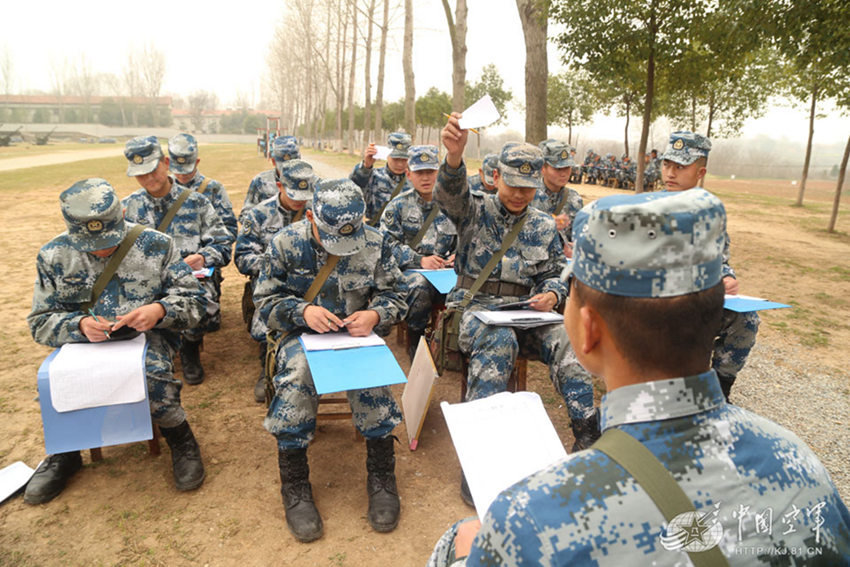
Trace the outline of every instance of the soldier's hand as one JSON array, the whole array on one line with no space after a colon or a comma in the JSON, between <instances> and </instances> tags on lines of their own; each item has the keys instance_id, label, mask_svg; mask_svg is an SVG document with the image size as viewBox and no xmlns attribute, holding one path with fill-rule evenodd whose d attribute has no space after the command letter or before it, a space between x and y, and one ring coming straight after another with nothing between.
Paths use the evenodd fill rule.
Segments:
<instances>
[{"instance_id":1,"label":"soldier's hand","mask_svg":"<svg viewBox=\"0 0 850 567\"><path fill-rule=\"evenodd\" d=\"M106 341L108 339L105 333L111 331L114 323L101 317L98 322L92 316L88 316L81 319L79 325L80 330L90 342L95 343Z\"/></svg>"},{"instance_id":2,"label":"soldier's hand","mask_svg":"<svg viewBox=\"0 0 850 567\"><path fill-rule=\"evenodd\" d=\"M564 251L566 257L570 259L573 257L573 243L569 242L565 242L563 247Z\"/></svg>"},{"instance_id":3,"label":"soldier's hand","mask_svg":"<svg viewBox=\"0 0 850 567\"><path fill-rule=\"evenodd\" d=\"M379 323L380 319L378 313L373 310L357 311L345 318L346 328L351 336L358 337L362 337L367 336L371 333L373 328Z\"/></svg>"},{"instance_id":4,"label":"soldier's hand","mask_svg":"<svg viewBox=\"0 0 850 567\"><path fill-rule=\"evenodd\" d=\"M374 157L377 153L377 149L374 143L370 143L366 149L364 157L363 164L365 168L372 168L375 162L376 161Z\"/></svg>"},{"instance_id":5,"label":"soldier's hand","mask_svg":"<svg viewBox=\"0 0 850 567\"><path fill-rule=\"evenodd\" d=\"M445 265L446 261L440 257L436 255L432 255L423 257L420 263L422 268L431 270L442 269Z\"/></svg>"},{"instance_id":6,"label":"soldier's hand","mask_svg":"<svg viewBox=\"0 0 850 567\"><path fill-rule=\"evenodd\" d=\"M560 231L569 228L570 222L569 216L565 213L558 216L553 215L556 225L556 229Z\"/></svg>"},{"instance_id":7,"label":"soldier's hand","mask_svg":"<svg viewBox=\"0 0 850 567\"><path fill-rule=\"evenodd\" d=\"M551 311L558 302L558 298L554 292L549 291L544 293L535 295L529 299L533 301L530 306L532 309L543 312Z\"/></svg>"},{"instance_id":8,"label":"soldier's hand","mask_svg":"<svg viewBox=\"0 0 850 567\"><path fill-rule=\"evenodd\" d=\"M464 150L468 137L468 131L460 128L458 121L463 115L454 111L449 118L447 123L441 132L441 140L447 151L446 160L447 164L454 169L461 165Z\"/></svg>"},{"instance_id":9,"label":"soldier's hand","mask_svg":"<svg viewBox=\"0 0 850 567\"><path fill-rule=\"evenodd\" d=\"M729 295L737 295L739 291L739 285L738 281L734 278L730 276L725 276L722 280L725 289L725 293Z\"/></svg>"},{"instance_id":10,"label":"soldier's hand","mask_svg":"<svg viewBox=\"0 0 850 567\"><path fill-rule=\"evenodd\" d=\"M165 308L159 302L153 303L137 308L122 316L117 316L117 322L112 327L113 332L124 326L132 328L140 332L144 332L153 328L166 314Z\"/></svg>"},{"instance_id":11,"label":"soldier's hand","mask_svg":"<svg viewBox=\"0 0 850 567\"><path fill-rule=\"evenodd\" d=\"M444 267L449 268L449 267L453 267L454 265L456 254L452 253L446 260Z\"/></svg>"},{"instance_id":12,"label":"soldier's hand","mask_svg":"<svg viewBox=\"0 0 850 567\"><path fill-rule=\"evenodd\" d=\"M465 522L459 525L457 531L455 538L455 557L459 559L468 556L471 550L472 543L481 527L481 523L479 519L473 519Z\"/></svg>"},{"instance_id":13,"label":"soldier's hand","mask_svg":"<svg viewBox=\"0 0 850 567\"><path fill-rule=\"evenodd\" d=\"M192 270L199 270L203 268L205 264L205 259L203 255L196 253L190 254L183 258L184 262L190 266Z\"/></svg>"},{"instance_id":14,"label":"soldier's hand","mask_svg":"<svg viewBox=\"0 0 850 567\"><path fill-rule=\"evenodd\" d=\"M343 322L338 317L328 310L322 307L315 305L308 305L304 311L304 319L308 326L313 330L319 333L325 333L331 331L337 331L343 326Z\"/></svg>"}]
</instances>

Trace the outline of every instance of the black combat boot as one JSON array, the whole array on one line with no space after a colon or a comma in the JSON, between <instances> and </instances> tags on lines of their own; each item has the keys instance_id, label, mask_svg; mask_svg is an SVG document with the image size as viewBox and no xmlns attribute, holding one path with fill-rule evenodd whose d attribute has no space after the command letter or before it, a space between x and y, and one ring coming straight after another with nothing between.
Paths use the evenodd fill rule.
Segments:
<instances>
[{"instance_id":1,"label":"black combat boot","mask_svg":"<svg viewBox=\"0 0 850 567\"><path fill-rule=\"evenodd\" d=\"M307 448L299 449L279 450L278 454L282 494L286 520L288 527L297 540L301 542L310 542L320 538L323 534L323 522L315 505L309 480L309 467L307 457Z\"/></svg>"},{"instance_id":2,"label":"black combat boot","mask_svg":"<svg viewBox=\"0 0 850 567\"><path fill-rule=\"evenodd\" d=\"M367 439L367 491L369 499L368 515L370 524L376 532L388 532L394 530L398 524L400 513L400 504L394 471L395 465L393 437L388 436L383 438L373 439Z\"/></svg>"},{"instance_id":3,"label":"black combat boot","mask_svg":"<svg viewBox=\"0 0 850 567\"><path fill-rule=\"evenodd\" d=\"M412 364L414 358L417 350L420 339L423 335L423 331L418 331L408 330L408 353L411 364Z\"/></svg>"},{"instance_id":4,"label":"black combat boot","mask_svg":"<svg viewBox=\"0 0 850 567\"><path fill-rule=\"evenodd\" d=\"M571 427L575 438L575 442L572 448L571 452L575 452L581 450L589 448L601 435L598 418L598 410L589 417L581 419L571 419Z\"/></svg>"},{"instance_id":5,"label":"black combat boot","mask_svg":"<svg viewBox=\"0 0 850 567\"><path fill-rule=\"evenodd\" d=\"M185 336L182 339L182 347L180 353L182 367L184 380L187 384L194 385L202 383L205 377L205 373L200 360L200 350L203 343L203 339L197 342L188 340Z\"/></svg>"},{"instance_id":6,"label":"black combat boot","mask_svg":"<svg viewBox=\"0 0 850 567\"><path fill-rule=\"evenodd\" d=\"M173 428L160 427L160 431L170 447L172 456L173 473L176 485L177 491L188 491L198 488L204 482L205 472L201 457L200 450L196 440L187 421Z\"/></svg>"},{"instance_id":7,"label":"black combat boot","mask_svg":"<svg viewBox=\"0 0 850 567\"><path fill-rule=\"evenodd\" d=\"M26 486L24 494L24 501L30 504L41 504L50 501L61 493L70 477L82 467L82 461L80 451L65 452L48 456L38 467Z\"/></svg>"}]
</instances>

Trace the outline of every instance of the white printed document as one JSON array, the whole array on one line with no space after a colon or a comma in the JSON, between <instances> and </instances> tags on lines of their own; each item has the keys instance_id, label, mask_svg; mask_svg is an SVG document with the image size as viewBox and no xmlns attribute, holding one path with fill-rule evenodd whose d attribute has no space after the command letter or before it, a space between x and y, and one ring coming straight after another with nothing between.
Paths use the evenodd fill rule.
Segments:
<instances>
[{"instance_id":1,"label":"white printed document","mask_svg":"<svg viewBox=\"0 0 850 567\"><path fill-rule=\"evenodd\" d=\"M387 146L381 145L375 145L377 152L374 156L374 160L387 160L392 149Z\"/></svg>"},{"instance_id":2,"label":"white printed document","mask_svg":"<svg viewBox=\"0 0 850 567\"><path fill-rule=\"evenodd\" d=\"M95 407L139 402L146 398L146 386L144 362L146 338L143 333L131 340L95 343L76 343L63 345L49 367L49 380L52 405L58 413Z\"/></svg>"},{"instance_id":3,"label":"white printed document","mask_svg":"<svg viewBox=\"0 0 850 567\"><path fill-rule=\"evenodd\" d=\"M385 341L373 332L369 335L365 337L353 337L347 331L343 330L339 332L317 333L303 333L300 337L301 342L305 350L309 351L328 350L342 350L361 347L376 346L385 345Z\"/></svg>"},{"instance_id":4,"label":"white printed document","mask_svg":"<svg viewBox=\"0 0 850 567\"><path fill-rule=\"evenodd\" d=\"M30 479L34 473L34 470L20 460L0 469L0 504L24 486Z\"/></svg>"},{"instance_id":5,"label":"white printed document","mask_svg":"<svg viewBox=\"0 0 850 567\"><path fill-rule=\"evenodd\" d=\"M489 325L508 326L524 329L563 322L563 314L552 312L544 312L527 309L518 309L514 310L506 309L507 310L489 311L474 311L473 314L484 323Z\"/></svg>"},{"instance_id":6,"label":"white printed document","mask_svg":"<svg viewBox=\"0 0 850 567\"><path fill-rule=\"evenodd\" d=\"M538 394L531 392L503 392L486 398L464 403L452 404L442 401L441 406L457 453L471 492L479 519L483 519L490 505L502 491L524 478L566 457L566 452L549 418Z\"/></svg>"},{"instance_id":7,"label":"white printed document","mask_svg":"<svg viewBox=\"0 0 850 567\"><path fill-rule=\"evenodd\" d=\"M458 122L461 129L479 128L488 126L500 118L500 114L498 110L495 106L489 94L487 94L463 111L462 117Z\"/></svg>"}]
</instances>

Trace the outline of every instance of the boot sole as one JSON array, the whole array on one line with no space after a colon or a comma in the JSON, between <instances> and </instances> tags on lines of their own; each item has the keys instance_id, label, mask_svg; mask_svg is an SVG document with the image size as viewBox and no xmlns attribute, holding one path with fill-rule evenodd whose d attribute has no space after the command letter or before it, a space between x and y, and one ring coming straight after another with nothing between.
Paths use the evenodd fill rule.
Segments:
<instances>
[{"instance_id":1,"label":"boot sole","mask_svg":"<svg viewBox=\"0 0 850 567\"><path fill-rule=\"evenodd\" d=\"M287 519L287 526L289 530L293 536L296 540L302 543L308 543L317 540L323 536L323 524L321 524L316 532L312 532L308 534L300 534L296 533L291 525Z\"/></svg>"},{"instance_id":2,"label":"boot sole","mask_svg":"<svg viewBox=\"0 0 850 567\"><path fill-rule=\"evenodd\" d=\"M397 518L394 523L390 524L380 524L374 523L370 520L370 525L374 531L381 533L387 533L392 531L396 529L399 523L400 519L401 518Z\"/></svg>"},{"instance_id":3,"label":"boot sole","mask_svg":"<svg viewBox=\"0 0 850 567\"><path fill-rule=\"evenodd\" d=\"M204 382L205 378L205 374L201 374L199 378L195 378L189 379L184 373L183 380L184 382L189 385L198 385Z\"/></svg>"},{"instance_id":4,"label":"boot sole","mask_svg":"<svg viewBox=\"0 0 850 567\"><path fill-rule=\"evenodd\" d=\"M184 492L194 490L200 487L203 483L205 479L205 470L203 476L198 480L188 484L176 485L176 489L181 492Z\"/></svg>"}]
</instances>

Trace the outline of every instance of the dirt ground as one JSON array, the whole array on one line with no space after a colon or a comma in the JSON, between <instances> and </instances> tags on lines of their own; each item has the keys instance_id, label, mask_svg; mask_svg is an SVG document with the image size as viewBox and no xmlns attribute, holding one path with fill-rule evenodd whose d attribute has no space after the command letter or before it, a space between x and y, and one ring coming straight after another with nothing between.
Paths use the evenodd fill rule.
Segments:
<instances>
[{"instance_id":1,"label":"dirt ground","mask_svg":"<svg viewBox=\"0 0 850 567\"><path fill-rule=\"evenodd\" d=\"M373 533L366 518L365 443L356 439L350 421L322 422L309 452L315 498L325 524L325 537L311 544L298 544L288 532L283 518L274 439L261 427L265 409L252 401L252 388L259 370L255 345L244 330L239 305L244 279L231 264L224 270L222 330L207 337L203 360L208 378L202 385L183 388L183 402L201 446L207 471L206 483L194 493L177 493L171 477L170 454L164 442L161 456L150 457L145 442L105 448L103 461L92 464L86 452L83 467L57 499L43 506L29 506L18 496L0 506L0 565L179 565L422 566L440 535L455 520L475 514L459 497L460 468L439 408L440 401L457 402L460 395L459 375L449 373L438 380L416 452L408 450L405 426L398 427L397 473L402 502L402 520L397 530L389 534ZM728 205L734 262L745 293L794 304L797 309L765 313L758 342L795 351L799 358L844 381L844 397L850 396L846 345L850 343L850 265L847 208L842 209L844 232L829 236L824 231L833 186L826 183L812 183L806 209L789 207L796 190L785 182L710 180L708 184ZM137 188L124 174L123 158L118 157L43 168L0 172L0 267L4 276L0 310L0 468L20 459L34 468L44 453L39 407L34 398L36 368L51 349L34 344L24 320L30 308L35 256L40 245L64 229L57 204L57 194L77 179L97 175L108 177L123 197ZM248 146L231 145L202 150L202 172L224 182L238 210L252 175L269 166ZM564 412L541 364L529 364L529 388L540 394L566 447L573 441ZM311 154L306 155L324 177L347 174L351 159ZM393 332L387 340L405 372L409 363ZM578 188L587 201L615 190L583 185ZM392 389L400 401L402 385ZM845 420L838 435L848 435ZM738 379L748 381L746 368ZM747 408L746 395L737 401ZM849 487L840 486L846 500Z\"/></svg>"}]
</instances>

